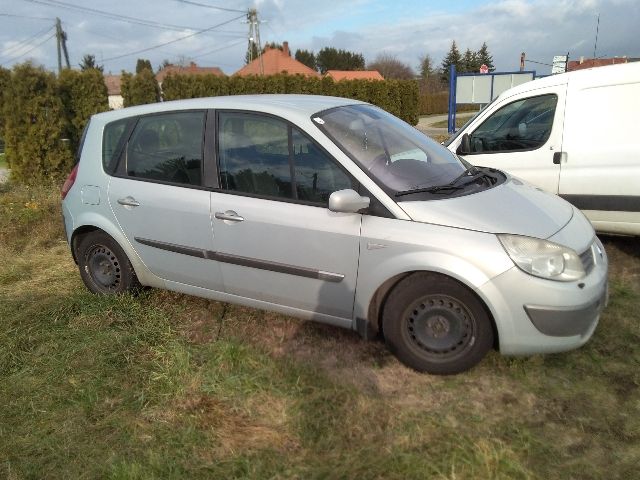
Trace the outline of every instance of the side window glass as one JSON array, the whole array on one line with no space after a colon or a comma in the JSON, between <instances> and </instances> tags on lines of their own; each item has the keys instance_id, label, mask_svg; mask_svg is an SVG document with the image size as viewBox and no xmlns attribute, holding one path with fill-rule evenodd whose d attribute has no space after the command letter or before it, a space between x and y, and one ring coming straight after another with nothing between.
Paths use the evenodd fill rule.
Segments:
<instances>
[{"instance_id":1,"label":"side window glass","mask_svg":"<svg viewBox=\"0 0 640 480\"><path fill-rule=\"evenodd\" d=\"M499 109L479 126L470 136L471 152L478 153L521 151L537 149L546 143L551 133L557 101L557 95L549 94L515 101Z\"/></svg>"},{"instance_id":2,"label":"side window glass","mask_svg":"<svg viewBox=\"0 0 640 480\"><path fill-rule=\"evenodd\" d=\"M330 194L338 190L352 188L352 183L349 176L342 170L322 151L310 140L299 131L293 127L292 132L292 142L296 188L298 199L313 202L327 204Z\"/></svg>"},{"instance_id":3,"label":"side window glass","mask_svg":"<svg viewBox=\"0 0 640 480\"><path fill-rule=\"evenodd\" d=\"M220 112L218 120L218 140L221 184L223 189L275 197L294 198L292 188L287 126L285 122L265 116L239 113L228 113Z\"/></svg>"},{"instance_id":4,"label":"side window glass","mask_svg":"<svg viewBox=\"0 0 640 480\"><path fill-rule=\"evenodd\" d=\"M201 185L203 148L203 140L205 112L176 112L171 113L141 117L127 145L127 160L126 169L127 176L187 185Z\"/></svg>"},{"instance_id":5,"label":"side window glass","mask_svg":"<svg viewBox=\"0 0 640 480\"><path fill-rule=\"evenodd\" d=\"M102 152L103 164L105 171L109 173L113 172L115 168L115 164L117 160L116 155L117 154L116 150L123 136L126 131L126 127L129 119L122 119L105 125L103 135Z\"/></svg>"}]
</instances>

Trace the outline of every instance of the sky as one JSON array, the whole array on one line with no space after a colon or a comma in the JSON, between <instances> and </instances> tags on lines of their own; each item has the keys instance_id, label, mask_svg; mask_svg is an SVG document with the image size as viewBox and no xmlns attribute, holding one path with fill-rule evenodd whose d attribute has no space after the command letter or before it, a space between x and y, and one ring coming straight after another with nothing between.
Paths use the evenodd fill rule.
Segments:
<instances>
[{"instance_id":1,"label":"sky","mask_svg":"<svg viewBox=\"0 0 640 480\"><path fill-rule=\"evenodd\" d=\"M0 65L6 68L29 59L52 70L58 67L53 25L58 16L66 33L71 66L77 68L84 54L93 54L106 73L135 70L136 58L149 59L156 70L165 59L172 63L196 62L199 66L219 66L226 74L232 74L244 65L249 27L246 21L247 8L257 8L262 43L288 41L292 51L306 49L316 52L327 46L363 53L366 62L373 62L379 53L391 54L417 70L422 56L429 55L434 65L439 66L454 40L462 54L465 49L478 50L486 41L497 71L513 71L519 68L520 52L526 52L526 69L547 75L554 55L569 55L571 59L593 58L598 15L599 21L596 57L628 56L640 58L640 0L461 0L457 1L381 0L322 1L282 0L112 0L108 2L91 0L0 0Z\"/></svg>"}]
</instances>

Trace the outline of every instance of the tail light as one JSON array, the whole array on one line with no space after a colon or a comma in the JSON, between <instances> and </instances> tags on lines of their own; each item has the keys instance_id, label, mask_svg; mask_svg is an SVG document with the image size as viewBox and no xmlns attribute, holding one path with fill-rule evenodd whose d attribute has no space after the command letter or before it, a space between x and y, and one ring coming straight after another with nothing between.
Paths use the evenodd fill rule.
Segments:
<instances>
[{"instance_id":1,"label":"tail light","mask_svg":"<svg viewBox=\"0 0 640 480\"><path fill-rule=\"evenodd\" d=\"M63 201L74 184L75 180L76 180L79 163L78 165L77 163L69 174L61 189L61 195Z\"/></svg>"}]
</instances>

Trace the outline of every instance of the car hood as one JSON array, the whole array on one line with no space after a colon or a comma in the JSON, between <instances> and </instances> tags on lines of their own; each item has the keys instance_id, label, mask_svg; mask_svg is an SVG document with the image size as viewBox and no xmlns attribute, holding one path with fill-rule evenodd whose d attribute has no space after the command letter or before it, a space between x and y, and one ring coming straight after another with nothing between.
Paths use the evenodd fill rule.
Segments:
<instances>
[{"instance_id":1,"label":"car hood","mask_svg":"<svg viewBox=\"0 0 640 480\"><path fill-rule=\"evenodd\" d=\"M477 193L459 197L425 201L402 201L397 204L415 221L429 223L490 233L507 233L547 239L552 236L564 227L573 217L573 207L556 195L550 194L519 179L508 176L506 181L499 186Z\"/></svg>"}]
</instances>

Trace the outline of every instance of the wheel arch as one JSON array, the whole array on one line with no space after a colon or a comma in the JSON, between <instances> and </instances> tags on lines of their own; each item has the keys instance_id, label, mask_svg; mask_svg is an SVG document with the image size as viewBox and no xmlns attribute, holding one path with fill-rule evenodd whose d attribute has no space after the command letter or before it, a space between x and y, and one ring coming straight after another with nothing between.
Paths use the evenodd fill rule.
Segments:
<instances>
[{"instance_id":1,"label":"wheel arch","mask_svg":"<svg viewBox=\"0 0 640 480\"><path fill-rule=\"evenodd\" d=\"M494 343L493 348L499 351L499 331L492 311L487 304L484 298L479 295L472 286L468 284L459 278L439 271L422 269L424 270L412 270L397 274L384 281L375 291L368 305L368 317L369 325L376 335L383 337L384 335L382 324L383 313L385 304L390 294L398 285L403 280L410 276L426 273L430 275L446 277L456 282L468 290L481 304L490 320L494 336Z\"/></svg>"}]
</instances>

